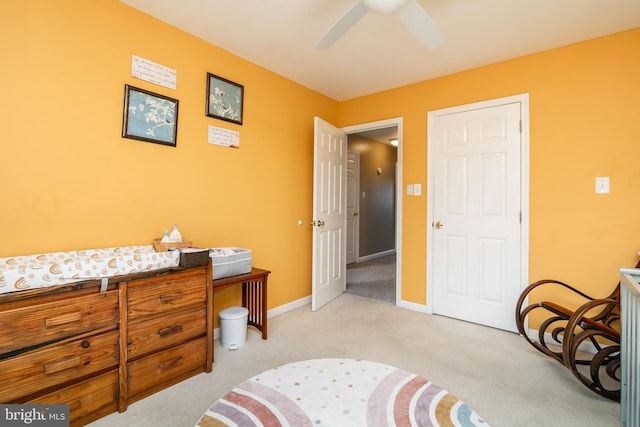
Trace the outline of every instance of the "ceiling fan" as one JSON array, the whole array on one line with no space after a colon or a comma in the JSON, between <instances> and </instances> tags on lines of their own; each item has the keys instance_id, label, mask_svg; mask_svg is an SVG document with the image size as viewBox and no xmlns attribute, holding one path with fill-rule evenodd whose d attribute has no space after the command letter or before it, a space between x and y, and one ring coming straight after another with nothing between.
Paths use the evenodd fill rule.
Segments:
<instances>
[{"instance_id":1,"label":"ceiling fan","mask_svg":"<svg viewBox=\"0 0 640 427\"><path fill-rule=\"evenodd\" d=\"M415 0L360 0L340 18L336 22L325 34L316 45L315 48L320 49L325 49L329 47L334 43L354 25L369 11L381 14L389 14L396 13L399 19L406 27L422 44L431 49L441 46L444 42L444 38L440 31L433 20Z\"/></svg>"}]
</instances>

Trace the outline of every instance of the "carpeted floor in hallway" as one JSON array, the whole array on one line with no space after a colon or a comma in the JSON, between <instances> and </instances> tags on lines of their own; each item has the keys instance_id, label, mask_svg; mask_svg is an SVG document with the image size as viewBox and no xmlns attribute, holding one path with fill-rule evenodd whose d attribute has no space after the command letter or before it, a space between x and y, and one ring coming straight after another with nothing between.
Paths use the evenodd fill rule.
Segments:
<instances>
[{"instance_id":1,"label":"carpeted floor in hallway","mask_svg":"<svg viewBox=\"0 0 640 427\"><path fill-rule=\"evenodd\" d=\"M351 294L388 302L395 305L396 303L396 253L357 263L348 264L346 274L346 292Z\"/></svg>"}]
</instances>

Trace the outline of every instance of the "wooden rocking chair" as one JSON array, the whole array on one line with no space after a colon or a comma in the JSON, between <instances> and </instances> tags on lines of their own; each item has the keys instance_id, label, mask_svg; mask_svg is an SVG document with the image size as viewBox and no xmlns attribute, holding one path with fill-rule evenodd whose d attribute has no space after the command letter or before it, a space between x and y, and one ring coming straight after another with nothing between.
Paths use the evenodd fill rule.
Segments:
<instances>
[{"instance_id":1,"label":"wooden rocking chair","mask_svg":"<svg viewBox=\"0 0 640 427\"><path fill-rule=\"evenodd\" d=\"M620 282L610 295L604 298L596 299L561 281L547 279L534 282L524 289L516 305L516 322L519 333L536 349L553 358L572 371L574 376L591 390L611 400L620 401ZM551 301L542 301L523 307L530 292L543 286L565 288L585 302L574 308L569 308ZM531 338L525 329L526 317L534 310L544 311L548 317L540 324L537 342ZM640 260L635 267L640 268Z\"/></svg>"}]
</instances>

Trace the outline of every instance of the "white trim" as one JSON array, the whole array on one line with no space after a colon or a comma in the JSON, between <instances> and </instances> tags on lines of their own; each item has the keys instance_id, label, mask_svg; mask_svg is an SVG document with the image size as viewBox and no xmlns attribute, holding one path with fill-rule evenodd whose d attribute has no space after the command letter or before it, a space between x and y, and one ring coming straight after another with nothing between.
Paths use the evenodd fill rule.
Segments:
<instances>
[{"instance_id":1,"label":"white trim","mask_svg":"<svg viewBox=\"0 0 640 427\"><path fill-rule=\"evenodd\" d=\"M311 303L311 295L299 299L277 307L267 311L267 318L272 318L304 306Z\"/></svg>"},{"instance_id":2,"label":"white trim","mask_svg":"<svg viewBox=\"0 0 640 427\"><path fill-rule=\"evenodd\" d=\"M527 285L529 273L529 206L530 154L529 131L530 127L529 116L529 93L524 93L480 102L431 111L427 114L427 155L428 159L427 178L427 236L427 276L426 280L427 288L427 312L433 313L433 299L434 295L433 276L433 235L430 226L434 219L433 186L432 172L433 170L432 145L431 141L435 138L432 134L433 130L429 125L438 116L453 114L470 110L497 106L519 102L521 106L521 119L522 123L521 142L521 225L520 230L521 234L520 285L521 292Z\"/></svg>"},{"instance_id":3,"label":"white trim","mask_svg":"<svg viewBox=\"0 0 640 427\"><path fill-rule=\"evenodd\" d=\"M281 315L301 307L311 304L311 295L299 299L283 305L279 306L267 311L267 319ZM214 328L214 340L219 339L220 337L220 328Z\"/></svg>"},{"instance_id":4,"label":"white trim","mask_svg":"<svg viewBox=\"0 0 640 427\"><path fill-rule=\"evenodd\" d=\"M586 341L582 341L578 347L578 350L587 353L592 354L596 354L597 350L595 346L591 343ZM558 347L559 351L563 350L562 349L562 343L557 343L550 333L545 333L545 342L549 345L553 345ZM532 341L536 342L540 341L538 339L539 330L530 329L526 329L527 335Z\"/></svg>"},{"instance_id":5,"label":"white trim","mask_svg":"<svg viewBox=\"0 0 640 427\"><path fill-rule=\"evenodd\" d=\"M360 170L360 161L361 153L356 150L351 150L347 149L347 157L349 154L353 154L355 158L355 171L356 175L355 182L355 211L356 213L360 212L360 176L359 178ZM354 240L354 253L355 262L359 262L360 259L359 254L359 227L360 221L358 216L355 221ZM347 184L349 179L347 175ZM348 233L348 226L347 224L347 235ZM345 259L347 258L345 255Z\"/></svg>"},{"instance_id":6,"label":"white trim","mask_svg":"<svg viewBox=\"0 0 640 427\"><path fill-rule=\"evenodd\" d=\"M391 249L386 251L380 252L373 254L367 255L362 257L358 257L356 263L361 262L367 261L390 255L396 252L396 250L395 249Z\"/></svg>"},{"instance_id":7,"label":"white trim","mask_svg":"<svg viewBox=\"0 0 640 427\"><path fill-rule=\"evenodd\" d=\"M396 305L401 308L419 312L423 313L427 313L430 314L427 309L426 305L422 304L419 304L403 300L399 300L401 301Z\"/></svg>"},{"instance_id":8,"label":"white trim","mask_svg":"<svg viewBox=\"0 0 640 427\"><path fill-rule=\"evenodd\" d=\"M345 133L350 134L365 131L397 126L398 134L397 158L398 160L396 186L396 228L395 232L396 236L396 306L401 306L402 284L402 219L403 173L403 117L397 117L373 122L349 126L340 129Z\"/></svg>"}]
</instances>

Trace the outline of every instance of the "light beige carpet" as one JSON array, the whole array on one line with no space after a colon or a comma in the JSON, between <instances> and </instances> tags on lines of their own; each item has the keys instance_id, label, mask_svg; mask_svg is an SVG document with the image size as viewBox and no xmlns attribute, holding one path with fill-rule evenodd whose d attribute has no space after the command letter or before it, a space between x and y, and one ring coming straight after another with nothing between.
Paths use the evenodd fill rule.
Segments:
<instances>
[{"instance_id":1,"label":"light beige carpet","mask_svg":"<svg viewBox=\"0 0 640 427\"><path fill-rule=\"evenodd\" d=\"M535 350L521 337L515 334L448 318L395 307L391 304L348 294L344 294L318 311L312 313L309 304L269 319L269 340L262 340L258 331L249 327L246 345L236 351L224 350L216 340L213 372L196 376L130 405L126 412L111 414L93 423L91 427L192 427L211 404L245 380L275 367L296 361L323 358L345 358L370 360L400 368L426 378L455 395L472 408L493 427L620 427L620 405L596 395L576 380L568 369Z\"/></svg>"}]
</instances>

